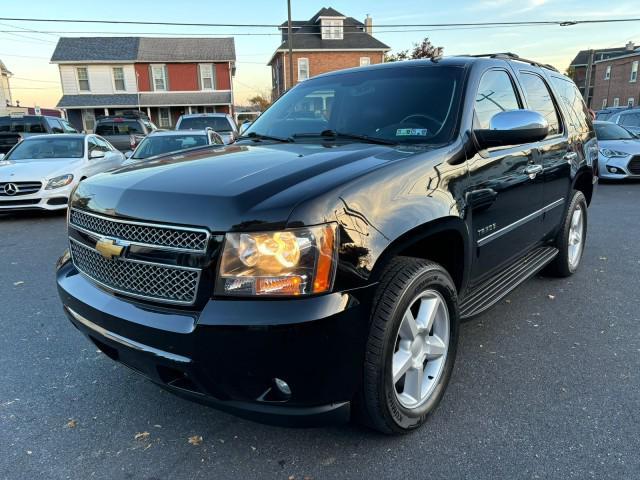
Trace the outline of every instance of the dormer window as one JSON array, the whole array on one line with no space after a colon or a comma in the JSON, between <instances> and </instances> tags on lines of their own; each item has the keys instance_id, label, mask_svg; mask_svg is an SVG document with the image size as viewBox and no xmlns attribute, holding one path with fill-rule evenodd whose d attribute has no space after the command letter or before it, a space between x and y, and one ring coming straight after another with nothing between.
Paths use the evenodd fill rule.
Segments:
<instances>
[{"instance_id":1,"label":"dormer window","mask_svg":"<svg viewBox=\"0 0 640 480\"><path fill-rule=\"evenodd\" d=\"M334 39L343 40L343 19L327 19L325 18L321 20L321 24L322 40L330 40Z\"/></svg>"}]
</instances>

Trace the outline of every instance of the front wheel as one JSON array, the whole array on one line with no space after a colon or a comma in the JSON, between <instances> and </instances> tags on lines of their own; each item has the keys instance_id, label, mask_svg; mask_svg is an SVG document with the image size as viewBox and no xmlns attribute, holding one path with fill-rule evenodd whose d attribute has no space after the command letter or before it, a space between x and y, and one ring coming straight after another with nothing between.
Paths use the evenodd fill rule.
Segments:
<instances>
[{"instance_id":1,"label":"front wheel","mask_svg":"<svg viewBox=\"0 0 640 480\"><path fill-rule=\"evenodd\" d=\"M402 257L393 260L387 268L381 279L374 301L364 369L363 386L357 405L359 418L368 425L384 433L400 433L410 431L422 425L441 400L451 375L456 355L459 321L456 290L451 278L444 268L435 263L413 258Z\"/></svg>"},{"instance_id":2,"label":"front wheel","mask_svg":"<svg viewBox=\"0 0 640 480\"><path fill-rule=\"evenodd\" d=\"M559 253L548 267L546 271L554 276L563 277L571 276L578 268L583 255L586 238L587 228L587 204L585 196L582 192L575 190L569 203L561 228L556 237L555 244L559 251Z\"/></svg>"}]
</instances>

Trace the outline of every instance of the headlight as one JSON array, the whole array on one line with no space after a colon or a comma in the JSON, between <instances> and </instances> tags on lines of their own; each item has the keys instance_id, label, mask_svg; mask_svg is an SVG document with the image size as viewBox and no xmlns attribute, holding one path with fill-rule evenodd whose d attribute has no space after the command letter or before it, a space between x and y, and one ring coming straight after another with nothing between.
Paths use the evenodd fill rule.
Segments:
<instances>
[{"instance_id":1,"label":"headlight","mask_svg":"<svg viewBox=\"0 0 640 480\"><path fill-rule=\"evenodd\" d=\"M336 265L337 231L336 224L331 223L319 226L273 232L241 233L230 233L226 235L225 243L216 284L216 294L223 295L251 296L255 295L274 296L294 296L327 292L332 288Z\"/></svg>"},{"instance_id":2,"label":"headlight","mask_svg":"<svg viewBox=\"0 0 640 480\"><path fill-rule=\"evenodd\" d=\"M49 190L63 187L68 185L72 182L74 178L72 174L65 174L67 175L62 175L51 179L47 184L46 189Z\"/></svg>"},{"instance_id":3,"label":"headlight","mask_svg":"<svg viewBox=\"0 0 640 480\"><path fill-rule=\"evenodd\" d=\"M617 157L625 157L629 155L628 153L613 150L604 148L606 149L601 149L600 152L603 156L610 158Z\"/></svg>"}]
</instances>

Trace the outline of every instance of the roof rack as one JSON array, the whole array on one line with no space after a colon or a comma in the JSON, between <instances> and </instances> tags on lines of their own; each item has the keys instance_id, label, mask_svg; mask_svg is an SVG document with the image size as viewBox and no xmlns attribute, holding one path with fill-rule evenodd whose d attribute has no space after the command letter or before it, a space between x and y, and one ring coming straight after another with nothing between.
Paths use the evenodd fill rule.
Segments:
<instances>
[{"instance_id":1,"label":"roof rack","mask_svg":"<svg viewBox=\"0 0 640 480\"><path fill-rule=\"evenodd\" d=\"M553 66L549 64L543 64L533 60L523 58L516 54L511 52L501 52L497 53L480 54L468 55L464 55L477 58L491 58L520 61L526 63L539 67L549 69L558 72L558 70Z\"/></svg>"}]
</instances>

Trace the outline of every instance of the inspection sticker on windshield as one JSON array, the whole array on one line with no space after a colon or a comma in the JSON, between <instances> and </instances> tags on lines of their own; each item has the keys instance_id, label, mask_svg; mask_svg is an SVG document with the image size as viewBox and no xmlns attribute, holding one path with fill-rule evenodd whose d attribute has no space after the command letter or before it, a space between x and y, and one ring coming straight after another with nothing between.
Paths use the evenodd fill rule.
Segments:
<instances>
[{"instance_id":1,"label":"inspection sticker on windshield","mask_svg":"<svg viewBox=\"0 0 640 480\"><path fill-rule=\"evenodd\" d=\"M427 136L429 133L428 129L406 128L402 129L397 129L396 132L396 136Z\"/></svg>"}]
</instances>

